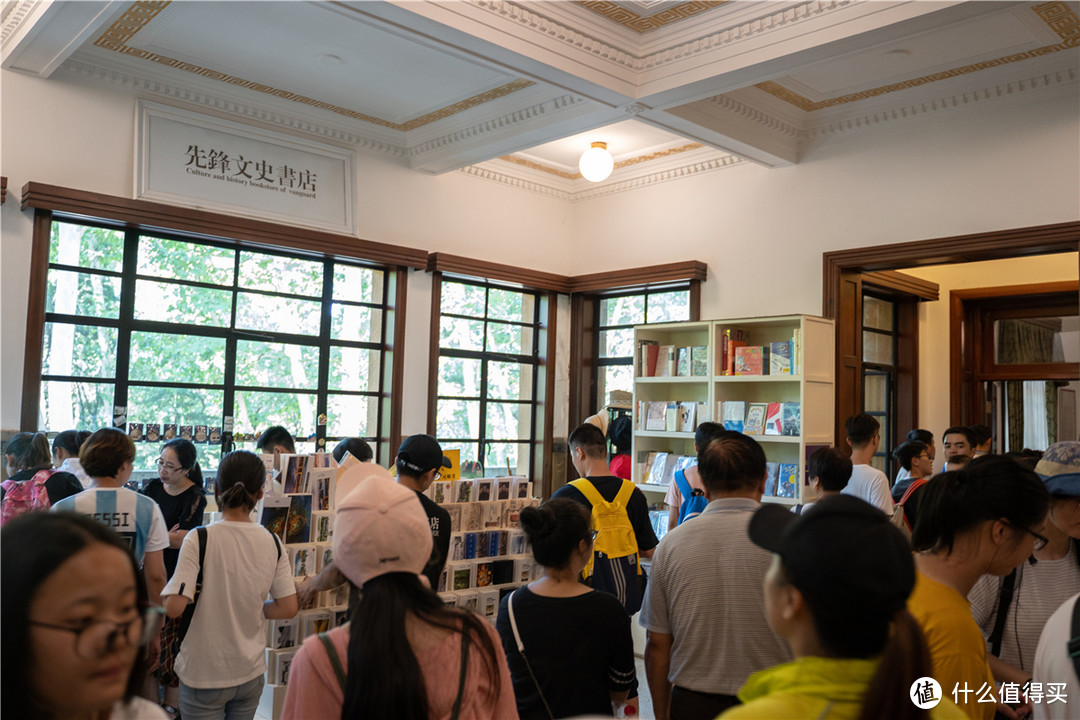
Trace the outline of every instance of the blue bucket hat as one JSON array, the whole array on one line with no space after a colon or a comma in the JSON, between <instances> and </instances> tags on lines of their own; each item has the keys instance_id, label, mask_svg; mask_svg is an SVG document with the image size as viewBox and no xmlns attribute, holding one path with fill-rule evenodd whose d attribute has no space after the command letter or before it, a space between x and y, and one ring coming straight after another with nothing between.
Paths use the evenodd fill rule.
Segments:
<instances>
[{"instance_id":1,"label":"blue bucket hat","mask_svg":"<svg viewBox=\"0 0 1080 720\"><path fill-rule=\"evenodd\" d=\"M1053 443L1046 451L1035 467L1035 471L1043 480L1049 493L1053 495L1076 497L1080 496L1080 442L1074 441Z\"/></svg>"}]
</instances>

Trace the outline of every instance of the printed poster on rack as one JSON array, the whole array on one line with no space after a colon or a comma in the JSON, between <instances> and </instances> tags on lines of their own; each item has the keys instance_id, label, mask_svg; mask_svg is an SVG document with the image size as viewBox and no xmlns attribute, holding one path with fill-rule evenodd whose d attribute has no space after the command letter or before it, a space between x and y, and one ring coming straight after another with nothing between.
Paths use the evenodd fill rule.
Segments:
<instances>
[{"instance_id":1,"label":"printed poster on rack","mask_svg":"<svg viewBox=\"0 0 1080 720\"><path fill-rule=\"evenodd\" d=\"M136 198L328 230L351 235L355 232L353 185L355 154L347 149L147 101L140 101L137 108L136 167Z\"/></svg>"}]
</instances>

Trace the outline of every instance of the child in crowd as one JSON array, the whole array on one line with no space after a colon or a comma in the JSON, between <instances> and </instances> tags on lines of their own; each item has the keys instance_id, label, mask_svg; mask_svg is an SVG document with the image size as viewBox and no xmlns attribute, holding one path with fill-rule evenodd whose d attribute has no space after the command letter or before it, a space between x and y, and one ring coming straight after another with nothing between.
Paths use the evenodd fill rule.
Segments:
<instances>
[{"instance_id":1,"label":"child in crowd","mask_svg":"<svg viewBox=\"0 0 1080 720\"><path fill-rule=\"evenodd\" d=\"M8 479L0 485L0 525L10 519L31 510L47 510L61 500L82 491L83 487L72 473L52 470L52 460L47 439L44 433L19 432L10 439L4 452Z\"/></svg>"},{"instance_id":2,"label":"child in crowd","mask_svg":"<svg viewBox=\"0 0 1080 720\"><path fill-rule=\"evenodd\" d=\"M933 663L932 675L948 693L958 686L975 690L959 704L973 720L992 720L996 705L980 700L980 688L994 689L995 679L988 664L985 638L972 616L967 597L978 579L985 574L1004 576L1046 544L1046 538L1034 531L1043 524L1050 499L1045 485L1034 472L1003 456L978 457L962 470L940 474L922 488L918 516L911 541L916 554L917 580L908 605L925 634ZM1007 718L1018 717L1014 709L998 702L998 709Z\"/></svg>"},{"instance_id":3,"label":"child in crowd","mask_svg":"<svg viewBox=\"0 0 1080 720\"><path fill-rule=\"evenodd\" d=\"M298 607L289 559L275 535L251 520L251 513L261 496L265 470L259 455L238 450L223 457L218 469L215 494L223 519L206 527L201 589L190 624L175 661L175 670L180 682L179 702L181 715L185 720L223 719L238 720L253 718L260 700L265 670L265 619L286 619L295 616ZM200 573L200 533L189 532L183 541L176 571L163 592L166 611L170 618L179 618L194 598ZM275 599L266 601L268 593Z\"/></svg>"},{"instance_id":4,"label":"child in crowd","mask_svg":"<svg viewBox=\"0 0 1080 720\"><path fill-rule=\"evenodd\" d=\"M858 718L862 720L902 720L928 717L908 696L914 680L931 674L926 645L916 621L905 607L915 582L915 568L905 536L892 526L888 517L861 499L840 494L817 501L812 511L799 516L773 503L757 509L747 529L752 542L776 554L765 580L765 609L768 626L788 643L796 660L752 674L738 694L743 704L720 715L725 720L769 718ZM964 720L965 714L945 697L929 714L929 718Z\"/></svg>"},{"instance_id":5,"label":"child in crowd","mask_svg":"<svg viewBox=\"0 0 1080 720\"><path fill-rule=\"evenodd\" d=\"M624 704L636 678L630 620L620 602L613 596L590 588L577 580L593 553L593 534L589 514L581 504L567 499L553 499L539 508L523 507L519 521L531 544L536 562L544 567L543 577L505 597L502 601L496 625L506 653L520 717L541 719L591 715L610 715Z\"/></svg>"},{"instance_id":6,"label":"child in crowd","mask_svg":"<svg viewBox=\"0 0 1080 720\"><path fill-rule=\"evenodd\" d=\"M517 717L507 664L493 628L474 613L445 606L420 574L430 558L433 541L427 517L415 492L386 478L369 477L343 499L337 509L333 547L335 565L362 593L347 625L307 638L293 660L282 718L287 719L361 717L370 720L425 720L432 718L488 719Z\"/></svg>"},{"instance_id":7,"label":"child in crowd","mask_svg":"<svg viewBox=\"0 0 1080 720\"><path fill-rule=\"evenodd\" d=\"M0 717L32 720L93 717L97 720L164 720L168 716L153 703L135 696L146 674L140 661L148 638L158 632L160 614L149 609L145 585L126 541L102 524L74 513L34 513L15 518L0 531L0 581L4 589L2 616L2 689L0 693Z\"/></svg>"}]
</instances>

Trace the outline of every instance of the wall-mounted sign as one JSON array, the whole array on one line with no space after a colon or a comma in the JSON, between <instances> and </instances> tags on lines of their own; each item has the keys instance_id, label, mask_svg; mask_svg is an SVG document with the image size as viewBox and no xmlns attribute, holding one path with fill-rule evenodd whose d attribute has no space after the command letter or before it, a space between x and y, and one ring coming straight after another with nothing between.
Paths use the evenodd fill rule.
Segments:
<instances>
[{"instance_id":1,"label":"wall-mounted sign","mask_svg":"<svg viewBox=\"0 0 1080 720\"><path fill-rule=\"evenodd\" d=\"M348 150L151 102L139 101L137 109L136 168L136 193L138 198L346 233L355 233L353 188L354 154Z\"/></svg>"}]
</instances>

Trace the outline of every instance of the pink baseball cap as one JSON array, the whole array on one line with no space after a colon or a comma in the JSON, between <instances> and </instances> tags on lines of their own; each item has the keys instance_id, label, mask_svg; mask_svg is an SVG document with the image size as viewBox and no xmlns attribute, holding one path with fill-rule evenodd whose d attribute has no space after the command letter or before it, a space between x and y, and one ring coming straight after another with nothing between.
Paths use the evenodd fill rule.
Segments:
<instances>
[{"instance_id":1,"label":"pink baseball cap","mask_svg":"<svg viewBox=\"0 0 1080 720\"><path fill-rule=\"evenodd\" d=\"M392 572L421 573L428 561L432 551L433 542L428 518L415 492L387 478L375 475L365 479L338 504L334 529L333 551L334 565L354 584L360 588L370 579Z\"/></svg>"}]
</instances>

